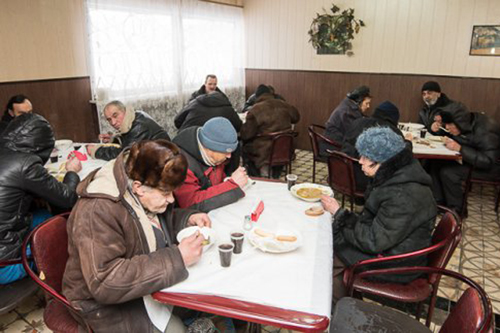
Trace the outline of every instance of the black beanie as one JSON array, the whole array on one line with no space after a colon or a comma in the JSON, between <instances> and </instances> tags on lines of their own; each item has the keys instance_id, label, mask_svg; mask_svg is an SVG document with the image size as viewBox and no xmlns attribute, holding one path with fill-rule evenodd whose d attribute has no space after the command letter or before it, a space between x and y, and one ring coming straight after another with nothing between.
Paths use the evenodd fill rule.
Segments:
<instances>
[{"instance_id":1,"label":"black beanie","mask_svg":"<svg viewBox=\"0 0 500 333\"><path fill-rule=\"evenodd\" d=\"M388 118L392 120L393 124L397 125L398 121L399 123L400 114L399 110L396 105L389 101L385 101L379 105L375 110L373 115L384 115L388 117Z\"/></svg>"},{"instance_id":2,"label":"black beanie","mask_svg":"<svg viewBox=\"0 0 500 333\"><path fill-rule=\"evenodd\" d=\"M263 94L267 93L271 93L271 89L267 86L263 84L260 84L257 88L255 94L256 97L258 97L262 95Z\"/></svg>"},{"instance_id":3,"label":"black beanie","mask_svg":"<svg viewBox=\"0 0 500 333\"><path fill-rule=\"evenodd\" d=\"M426 91L430 91L439 92L440 94L441 90L440 85L435 81L428 81L423 85L421 90L422 92L428 90Z\"/></svg>"}]
</instances>

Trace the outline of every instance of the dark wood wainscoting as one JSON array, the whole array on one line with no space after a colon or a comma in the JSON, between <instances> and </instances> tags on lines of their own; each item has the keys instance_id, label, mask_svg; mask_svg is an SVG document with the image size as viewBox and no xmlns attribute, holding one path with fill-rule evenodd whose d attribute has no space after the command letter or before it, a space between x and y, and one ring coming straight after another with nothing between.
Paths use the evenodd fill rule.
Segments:
<instances>
[{"instance_id":1,"label":"dark wood wainscoting","mask_svg":"<svg viewBox=\"0 0 500 333\"><path fill-rule=\"evenodd\" d=\"M78 77L76 78L68 78L0 83L0 103L2 114L8 101L11 96L19 94L24 94L29 98L33 105L34 111L44 116L51 124L54 130L56 139L71 139L74 141L85 142L96 141L99 131L96 111L89 102L91 98L90 77Z\"/></svg>"},{"instance_id":2,"label":"dark wood wainscoting","mask_svg":"<svg viewBox=\"0 0 500 333\"><path fill-rule=\"evenodd\" d=\"M475 78L396 74L358 73L324 72L280 70L246 69L246 93L247 97L253 93L258 85L262 83L273 85L278 93L284 97L288 102L296 106L301 114L301 119L297 128L300 133L298 148L311 150L306 128L311 124L324 124L334 109L346 95L347 92L361 85L369 86L373 97L371 111L384 100L390 100L400 108L402 121L416 121L418 117L418 112L422 106L421 87L426 81L434 80L439 82L443 91L452 99L463 102L472 111L479 111L484 112L500 121L500 79Z\"/></svg>"}]
</instances>

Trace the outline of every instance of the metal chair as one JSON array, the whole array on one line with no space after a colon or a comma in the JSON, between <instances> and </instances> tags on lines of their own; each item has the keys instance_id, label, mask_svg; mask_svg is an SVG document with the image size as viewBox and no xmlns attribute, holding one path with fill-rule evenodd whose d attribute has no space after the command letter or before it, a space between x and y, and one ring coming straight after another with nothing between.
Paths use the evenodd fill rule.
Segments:
<instances>
[{"instance_id":1,"label":"metal chair","mask_svg":"<svg viewBox=\"0 0 500 333\"><path fill-rule=\"evenodd\" d=\"M335 151L327 150L330 155L328 158L328 181L330 186L333 190L342 194L342 206L344 207L346 194L350 199L351 212L353 210L354 198L364 198L364 193L356 189L356 182L355 180L353 163L358 163L357 160L339 151Z\"/></svg>"},{"instance_id":2,"label":"metal chair","mask_svg":"<svg viewBox=\"0 0 500 333\"><path fill-rule=\"evenodd\" d=\"M441 268L429 267L404 267L382 270L366 271L356 274L355 278L362 278L382 274L411 273L424 273L437 276L446 275L465 283L469 286L461 296L438 332L445 333L485 333L491 331L493 315L491 302L483 289L474 281L461 274ZM392 309L371 303L367 303L348 297L343 297L336 305L331 319L330 332L349 332L353 333L370 332L432 332L426 327L404 313Z\"/></svg>"},{"instance_id":3,"label":"metal chair","mask_svg":"<svg viewBox=\"0 0 500 333\"><path fill-rule=\"evenodd\" d=\"M500 197L500 179L491 179L473 178L473 170L472 166L469 170L467 177L465 181L462 209L460 213L462 219L466 218L468 214L467 208L468 206L468 196L473 184L484 185L489 185L495 187L495 201L494 212L498 212Z\"/></svg>"},{"instance_id":4,"label":"metal chair","mask_svg":"<svg viewBox=\"0 0 500 333\"><path fill-rule=\"evenodd\" d=\"M320 156L320 142L323 142L332 146L337 149L341 149L341 144L333 140L328 138L319 132L323 133L326 127L319 125L313 124L308 127L308 131L312 149L313 155L313 169L312 174L313 184L315 181L316 162L327 162L327 156Z\"/></svg>"},{"instance_id":5,"label":"metal chair","mask_svg":"<svg viewBox=\"0 0 500 333\"><path fill-rule=\"evenodd\" d=\"M285 131L271 133L261 134L256 137L261 138L269 138L271 141L271 146L268 163L268 178L272 178L272 167L277 166L285 166L286 174L291 173L292 167L292 162L294 158L294 154L295 150L294 145L294 138L298 136L298 133L290 130Z\"/></svg>"},{"instance_id":6,"label":"metal chair","mask_svg":"<svg viewBox=\"0 0 500 333\"><path fill-rule=\"evenodd\" d=\"M32 231L25 240L23 244L22 259L26 271L35 282L44 290L47 300L47 305L44 310L44 321L48 328L55 332L77 332L80 326L91 332L90 328L78 314L78 313L61 293L62 287L62 280L68 257L68 240L66 228L66 224L69 213L65 213L52 217L40 225ZM28 263L26 252L28 244L30 245L32 254L39 273L35 273ZM75 318L81 318L78 322Z\"/></svg>"},{"instance_id":7,"label":"metal chair","mask_svg":"<svg viewBox=\"0 0 500 333\"><path fill-rule=\"evenodd\" d=\"M0 285L0 315L10 312L23 302L26 298L34 294L38 290L38 286L29 276L24 278L5 285ZM13 259L7 260L0 261L0 267L4 267L8 266L22 263L22 259Z\"/></svg>"},{"instance_id":8,"label":"metal chair","mask_svg":"<svg viewBox=\"0 0 500 333\"><path fill-rule=\"evenodd\" d=\"M362 278L366 275L358 274L359 270L365 270L369 269L369 265L398 261L427 255L428 267L439 268L445 268L461 238L461 228L458 216L451 212L445 209L445 213L439 222L432 235L431 246L417 251L403 254L365 260L359 262L346 269L344 276L344 283L351 294L355 291L363 293L367 293L398 301L410 303L418 303L417 312L417 319L419 319L422 303L430 296L429 308L427 316L426 325L429 326L431 321L437 296L437 293L440 280L440 275L436 274L431 274L427 277L420 277L407 284L392 283L375 281ZM389 269L379 269L375 271L382 273Z\"/></svg>"}]
</instances>

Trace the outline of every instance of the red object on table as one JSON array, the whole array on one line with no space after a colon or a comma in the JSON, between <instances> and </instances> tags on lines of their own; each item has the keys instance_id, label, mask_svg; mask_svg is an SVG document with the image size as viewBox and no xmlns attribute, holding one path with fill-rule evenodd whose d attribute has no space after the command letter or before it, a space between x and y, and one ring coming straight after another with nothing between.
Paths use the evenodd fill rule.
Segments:
<instances>
[{"instance_id":1,"label":"red object on table","mask_svg":"<svg viewBox=\"0 0 500 333\"><path fill-rule=\"evenodd\" d=\"M262 213L264 209L264 204L262 200L258 203L258 204L254 211L251 214L251 220L256 223Z\"/></svg>"},{"instance_id":2,"label":"red object on table","mask_svg":"<svg viewBox=\"0 0 500 333\"><path fill-rule=\"evenodd\" d=\"M78 160L82 161L86 161L87 159L87 155L75 150L71 152L70 152L67 158L68 160L73 156L75 156Z\"/></svg>"},{"instance_id":3,"label":"red object on table","mask_svg":"<svg viewBox=\"0 0 500 333\"><path fill-rule=\"evenodd\" d=\"M221 297L217 296L181 293L172 293L160 291L152 294L152 297L159 302L187 308L251 322L304 332L323 332L329 327L329 318L327 317L298 311L290 310L238 300Z\"/></svg>"}]
</instances>

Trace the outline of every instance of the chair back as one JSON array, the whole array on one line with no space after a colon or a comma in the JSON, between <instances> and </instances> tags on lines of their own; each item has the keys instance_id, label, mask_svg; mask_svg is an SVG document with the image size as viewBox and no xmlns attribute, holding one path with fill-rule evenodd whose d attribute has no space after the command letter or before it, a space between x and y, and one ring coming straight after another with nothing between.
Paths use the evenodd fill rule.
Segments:
<instances>
[{"instance_id":1,"label":"chair back","mask_svg":"<svg viewBox=\"0 0 500 333\"><path fill-rule=\"evenodd\" d=\"M328 158L328 179L330 187L335 191L348 196L354 196L356 187L353 164L358 162L353 158L339 151L329 151L331 155Z\"/></svg>"},{"instance_id":2,"label":"chair back","mask_svg":"<svg viewBox=\"0 0 500 333\"><path fill-rule=\"evenodd\" d=\"M320 159L320 148L319 144L321 140L333 146L338 149L341 149L341 144L333 140L328 138L322 134L326 128L325 127L317 124L313 124L308 127L308 132L314 157L316 160Z\"/></svg>"},{"instance_id":3,"label":"chair back","mask_svg":"<svg viewBox=\"0 0 500 333\"><path fill-rule=\"evenodd\" d=\"M445 212L434 231L431 242L432 246L440 246L438 249L428 254L427 258L428 262L428 267L445 268L461 238L461 229L458 222L459 218L454 214L451 211ZM432 274L429 277L429 283L434 284L440 275Z\"/></svg>"},{"instance_id":4,"label":"chair back","mask_svg":"<svg viewBox=\"0 0 500 333\"><path fill-rule=\"evenodd\" d=\"M440 332L446 333L485 332L489 329L480 330L482 325L485 321L487 310L484 309L482 303L482 298L485 295L480 295L480 292L476 289L470 287L463 293L443 324L440 330Z\"/></svg>"},{"instance_id":5,"label":"chair back","mask_svg":"<svg viewBox=\"0 0 500 333\"><path fill-rule=\"evenodd\" d=\"M272 137L271 151L269 161L270 166L288 165L292 162L294 151L294 138L299 134L296 132L287 131L289 132L278 132L274 134L268 134Z\"/></svg>"}]
</instances>

